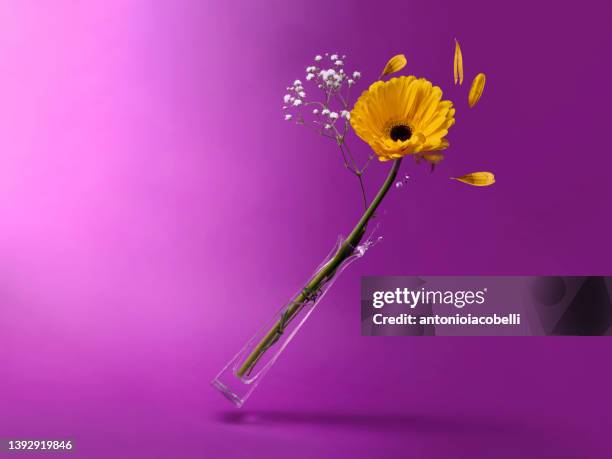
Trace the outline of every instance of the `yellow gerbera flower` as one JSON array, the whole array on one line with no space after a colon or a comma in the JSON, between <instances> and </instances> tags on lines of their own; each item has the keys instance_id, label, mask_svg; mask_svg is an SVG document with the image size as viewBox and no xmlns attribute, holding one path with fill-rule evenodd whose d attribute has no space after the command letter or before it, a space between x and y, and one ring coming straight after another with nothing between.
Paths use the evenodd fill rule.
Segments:
<instances>
[{"instance_id":1,"label":"yellow gerbera flower","mask_svg":"<svg viewBox=\"0 0 612 459\"><path fill-rule=\"evenodd\" d=\"M393 78L386 82L379 81L371 85L368 90L363 92L357 101L351 113L350 122L357 135L371 147L381 161L395 159L415 153L442 150L448 147L446 136L449 128L454 124L455 111L451 101L442 100L442 90L425 79L412 76Z\"/></svg>"}]
</instances>

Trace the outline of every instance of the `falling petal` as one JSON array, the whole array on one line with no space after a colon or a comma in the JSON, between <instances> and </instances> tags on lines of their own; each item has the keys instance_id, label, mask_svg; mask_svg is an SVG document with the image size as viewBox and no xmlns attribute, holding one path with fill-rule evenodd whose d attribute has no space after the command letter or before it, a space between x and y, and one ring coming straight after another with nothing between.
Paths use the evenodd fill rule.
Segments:
<instances>
[{"instance_id":1,"label":"falling petal","mask_svg":"<svg viewBox=\"0 0 612 459\"><path fill-rule=\"evenodd\" d=\"M387 63L380 77L395 73L406 67L407 61L406 57L403 54L399 54L392 57Z\"/></svg>"},{"instance_id":2,"label":"falling petal","mask_svg":"<svg viewBox=\"0 0 612 459\"><path fill-rule=\"evenodd\" d=\"M475 186L489 186L495 183L495 177L493 173L489 172L475 172L456 178L451 179L457 180L464 183Z\"/></svg>"},{"instance_id":3,"label":"falling petal","mask_svg":"<svg viewBox=\"0 0 612 459\"><path fill-rule=\"evenodd\" d=\"M480 99L484 89L486 81L486 77L484 73L479 73L474 79L472 83L468 98L469 107L472 108L477 104Z\"/></svg>"},{"instance_id":4,"label":"falling petal","mask_svg":"<svg viewBox=\"0 0 612 459\"><path fill-rule=\"evenodd\" d=\"M454 66L454 80L455 84L459 84L462 85L464 76L463 69L463 59L461 49L458 41L455 38L455 43Z\"/></svg>"}]
</instances>

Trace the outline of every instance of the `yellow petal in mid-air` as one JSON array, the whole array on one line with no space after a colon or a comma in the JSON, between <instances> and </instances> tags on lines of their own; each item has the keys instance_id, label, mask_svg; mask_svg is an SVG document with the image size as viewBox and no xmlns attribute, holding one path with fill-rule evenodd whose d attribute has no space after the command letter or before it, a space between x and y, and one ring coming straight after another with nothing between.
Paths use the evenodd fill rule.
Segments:
<instances>
[{"instance_id":1,"label":"yellow petal in mid-air","mask_svg":"<svg viewBox=\"0 0 612 459\"><path fill-rule=\"evenodd\" d=\"M392 57L387 63L380 77L395 73L406 67L407 61L406 57L403 54L399 54Z\"/></svg>"},{"instance_id":2,"label":"yellow petal in mid-air","mask_svg":"<svg viewBox=\"0 0 612 459\"><path fill-rule=\"evenodd\" d=\"M486 77L484 73L479 73L474 79L472 83L468 98L469 107L471 108L475 106L480 99L484 89L486 81Z\"/></svg>"},{"instance_id":3,"label":"yellow petal in mid-air","mask_svg":"<svg viewBox=\"0 0 612 459\"><path fill-rule=\"evenodd\" d=\"M474 186L489 186L495 183L495 177L493 173L489 172L476 172L452 179L454 179L464 183Z\"/></svg>"},{"instance_id":4,"label":"yellow petal in mid-air","mask_svg":"<svg viewBox=\"0 0 612 459\"><path fill-rule=\"evenodd\" d=\"M454 83L462 85L464 76L463 69L463 61L461 49L459 43L455 38L455 43L454 66Z\"/></svg>"}]
</instances>

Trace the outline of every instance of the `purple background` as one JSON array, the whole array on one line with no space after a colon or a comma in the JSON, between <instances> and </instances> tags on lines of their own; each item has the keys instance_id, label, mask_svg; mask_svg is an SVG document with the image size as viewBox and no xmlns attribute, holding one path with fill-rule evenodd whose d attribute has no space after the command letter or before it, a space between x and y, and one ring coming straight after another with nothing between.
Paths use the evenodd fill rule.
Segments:
<instances>
[{"instance_id":1,"label":"purple background","mask_svg":"<svg viewBox=\"0 0 612 459\"><path fill-rule=\"evenodd\" d=\"M301 457L526 457L585 458L610 456L610 341L586 338L365 338L360 336L359 285L360 275L610 274L611 244L609 126L610 115L609 8L606 3L407 1L388 2L23 1L2 1L0 8L0 438L75 438L80 458ZM359 215L359 196L354 178L344 171L334 145L282 120L280 108L284 87L301 73L315 53L341 51L363 75L359 90L375 77L391 54L406 52L409 71L438 82L459 108L447 159L433 175L406 160L404 170L413 180L385 200L381 230L385 240L345 273L242 410L236 410L208 385L211 378L256 329L291 295ZM474 170L494 170L499 182L490 189L475 189L447 179ZM463 44L467 84L460 88L451 85L453 37ZM468 112L466 98L470 80L479 71L487 72L487 87L478 107ZM367 176L370 195L389 165L376 163ZM365 145L353 141L354 149L365 155Z\"/></svg>"}]
</instances>

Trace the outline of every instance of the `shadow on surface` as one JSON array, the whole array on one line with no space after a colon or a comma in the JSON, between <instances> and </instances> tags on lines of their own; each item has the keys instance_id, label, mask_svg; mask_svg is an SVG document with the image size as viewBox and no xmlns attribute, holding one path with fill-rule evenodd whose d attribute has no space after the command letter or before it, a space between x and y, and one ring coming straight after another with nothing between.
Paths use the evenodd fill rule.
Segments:
<instances>
[{"instance_id":1,"label":"shadow on surface","mask_svg":"<svg viewBox=\"0 0 612 459\"><path fill-rule=\"evenodd\" d=\"M217 414L217 420L222 423L249 426L284 426L293 425L298 426L347 428L352 430L361 429L369 431L404 431L408 430L418 432L465 434L475 433L480 434L486 433L491 434L499 433L510 434L525 430L524 426L501 419L479 419L471 417L419 414L373 414L351 413L299 412L271 411L232 411Z\"/></svg>"}]
</instances>

